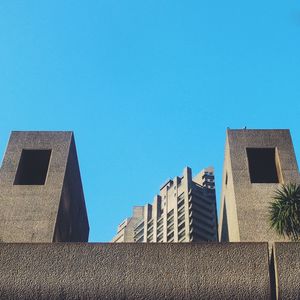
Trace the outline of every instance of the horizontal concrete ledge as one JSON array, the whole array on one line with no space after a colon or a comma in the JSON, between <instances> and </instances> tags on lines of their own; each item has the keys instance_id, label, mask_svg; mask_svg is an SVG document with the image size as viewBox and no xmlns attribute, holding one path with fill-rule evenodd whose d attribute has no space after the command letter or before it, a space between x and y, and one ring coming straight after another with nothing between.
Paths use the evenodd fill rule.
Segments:
<instances>
[{"instance_id":1,"label":"horizontal concrete ledge","mask_svg":"<svg viewBox=\"0 0 300 300\"><path fill-rule=\"evenodd\" d=\"M233 243L219 244L215 243L183 244L124 244L92 243L56 243L52 244L0 244L0 299L7 299L175 299L270 299L270 285L267 243Z\"/></svg>"}]
</instances>

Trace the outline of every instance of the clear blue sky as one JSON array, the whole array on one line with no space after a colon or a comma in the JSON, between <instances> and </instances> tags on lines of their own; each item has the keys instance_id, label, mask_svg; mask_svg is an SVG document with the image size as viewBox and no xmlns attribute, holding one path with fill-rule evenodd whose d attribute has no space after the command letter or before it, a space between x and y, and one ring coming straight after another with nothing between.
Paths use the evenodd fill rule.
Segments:
<instances>
[{"instance_id":1,"label":"clear blue sky","mask_svg":"<svg viewBox=\"0 0 300 300\"><path fill-rule=\"evenodd\" d=\"M226 127L235 128L290 128L298 158L300 151L300 0L290 0L242 1L238 0L192 1L165 0L107 1L20 1L2 0L0 4L0 99L1 103L0 154L4 154L6 144L11 130L74 130L90 224L90 241L109 241L114 234L118 223L131 214L132 206L151 202L159 187L167 178L179 175L187 164L196 172L212 164L216 169L218 202L219 198Z\"/></svg>"}]
</instances>

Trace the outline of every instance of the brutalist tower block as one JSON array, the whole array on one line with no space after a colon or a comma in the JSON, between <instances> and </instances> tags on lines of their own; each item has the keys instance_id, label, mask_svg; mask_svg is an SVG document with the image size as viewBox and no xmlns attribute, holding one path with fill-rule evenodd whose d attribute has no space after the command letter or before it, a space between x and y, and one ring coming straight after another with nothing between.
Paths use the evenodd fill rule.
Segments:
<instances>
[{"instance_id":1,"label":"brutalist tower block","mask_svg":"<svg viewBox=\"0 0 300 300\"><path fill-rule=\"evenodd\" d=\"M0 242L84 242L88 241L89 227L79 168L73 133L69 132L12 132L0 171Z\"/></svg>"},{"instance_id":2,"label":"brutalist tower block","mask_svg":"<svg viewBox=\"0 0 300 300\"><path fill-rule=\"evenodd\" d=\"M265 241L277 241L281 240L270 227L269 220L268 207L275 190L283 183L295 182L300 183L298 167L289 130L248 130L227 130L223 175L219 235L221 241L239 242L240 241L254 242Z\"/></svg>"}]
</instances>

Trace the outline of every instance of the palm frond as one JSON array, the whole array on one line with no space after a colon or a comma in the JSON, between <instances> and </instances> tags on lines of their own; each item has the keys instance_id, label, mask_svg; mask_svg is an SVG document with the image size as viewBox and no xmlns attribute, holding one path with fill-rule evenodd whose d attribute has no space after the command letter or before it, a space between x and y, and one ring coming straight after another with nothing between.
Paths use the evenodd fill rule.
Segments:
<instances>
[{"instance_id":1,"label":"palm frond","mask_svg":"<svg viewBox=\"0 0 300 300\"><path fill-rule=\"evenodd\" d=\"M273 201L269 203L269 215L270 227L274 229L278 234L285 237L286 236L293 240L298 240L300 236L300 185L292 183L288 183L290 184L280 185L282 186L275 191L273 197Z\"/></svg>"}]
</instances>

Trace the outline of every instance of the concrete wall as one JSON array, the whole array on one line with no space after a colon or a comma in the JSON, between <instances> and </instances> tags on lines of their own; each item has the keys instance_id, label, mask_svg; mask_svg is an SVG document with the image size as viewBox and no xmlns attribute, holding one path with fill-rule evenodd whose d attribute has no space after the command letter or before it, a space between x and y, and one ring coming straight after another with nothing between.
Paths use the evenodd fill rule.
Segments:
<instances>
[{"instance_id":1,"label":"concrete wall","mask_svg":"<svg viewBox=\"0 0 300 300\"><path fill-rule=\"evenodd\" d=\"M273 230L270 230L268 209L269 203L272 199L275 189L279 187L281 183L295 182L300 183L299 171L289 130L227 130L222 189L219 236L222 238L222 224L227 225L228 229L228 237L230 242L239 242L283 241L283 239L276 235ZM251 182L250 177L247 153L247 148L274 148L276 152L276 163L279 174L279 183L255 183ZM227 217L227 222L223 221L225 214ZM223 228L223 236L226 236L225 231ZM226 206L226 213L224 210Z\"/></svg>"},{"instance_id":2,"label":"concrete wall","mask_svg":"<svg viewBox=\"0 0 300 300\"><path fill-rule=\"evenodd\" d=\"M73 134L72 133L70 144L69 152L65 174L60 202L59 211L57 216L54 236L53 241L76 242L87 242L89 234L89 225L82 184L76 148Z\"/></svg>"},{"instance_id":3,"label":"concrete wall","mask_svg":"<svg viewBox=\"0 0 300 300\"><path fill-rule=\"evenodd\" d=\"M76 151L75 144L72 132L45 132L41 131L23 132L12 132L9 141L0 171L0 241L5 242L52 242L53 240L60 241L87 241L89 229ZM22 156L23 150L27 151L40 150L50 150L51 154L48 168L46 168L46 181L42 184L16 184L15 180L17 172ZM34 162L29 164L28 173L33 169Z\"/></svg>"},{"instance_id":4,"label":"concrete wall","mask_svg":"<svg viewBox=\"0 0 300 300\"><path fill-rule=\"evenodd\" d=\"M7 299L156 299L270 299L271 295L268 256L268 248L266 243L231 243L219 244L215 243L151 244L131 244L125 243L117 244L53 243L51 244L0 244L0 299Z\"/></svg>"},{"instance_id":5,"label":"concrete wall","mask_svg":"<svg viewBox=\"0 0 300 300\"><path fill-rule=\"evenodd\" d=\"M300 243L275 243L274 260L276 278L278 299L300 299Z\"/></svg>"}]
</instances>

